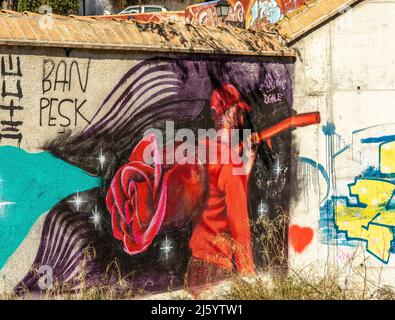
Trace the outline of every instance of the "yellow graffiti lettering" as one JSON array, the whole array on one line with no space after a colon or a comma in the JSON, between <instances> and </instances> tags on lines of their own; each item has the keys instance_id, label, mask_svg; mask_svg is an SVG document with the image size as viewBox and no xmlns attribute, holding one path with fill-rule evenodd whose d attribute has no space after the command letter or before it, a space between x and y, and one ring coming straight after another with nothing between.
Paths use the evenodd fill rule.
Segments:
<instances>
[{"instance_id":1,"label":"yellow graffiti lettering","mask_svg":"<svg viewBox=\"0 0 395 320\"><path fill-rule=\"evenodd\" d=\"M365 241L367 250L376 257L384 262L388 262L390 255L391 244L394 239L395 221L395 208L390 207L391 201L395 192L395 184L388 179L383 178L377 179L357 179L355 183L350 186L350 190L351 196L357 198L359 204L353 205L347 201L347 204L337 199L335 209L335 221L338 231L344 232L349 240L354 240ZM380 172L384 174L391 174L395 173L395 142L384 143L380 147Z\"/></svg>"}]
</instances>

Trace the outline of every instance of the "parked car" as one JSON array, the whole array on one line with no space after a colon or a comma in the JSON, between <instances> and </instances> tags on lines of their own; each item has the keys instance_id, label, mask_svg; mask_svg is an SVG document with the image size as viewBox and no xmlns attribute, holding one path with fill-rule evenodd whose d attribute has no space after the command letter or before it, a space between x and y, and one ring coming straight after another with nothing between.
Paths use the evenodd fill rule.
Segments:
<instances>
[{"instance_id":1,"label":"parked car","mask_svg":"<svg viewBox=\"0 0 395 320\"><path fill-rule=\"evenodd\" d=\"M118 14L127 14L144 13L163 12L168 11L168 9L166 7L158 5L144 5L140 6L130 6L125 9Z\"/></svg>"}]
</instances>

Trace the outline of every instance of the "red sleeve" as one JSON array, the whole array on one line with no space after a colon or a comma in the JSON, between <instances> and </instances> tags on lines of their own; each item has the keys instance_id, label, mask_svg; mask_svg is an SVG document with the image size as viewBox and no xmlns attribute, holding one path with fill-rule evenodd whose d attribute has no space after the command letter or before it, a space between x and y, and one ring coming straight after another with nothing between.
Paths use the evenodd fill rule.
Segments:
<instances>
[{"instance_id":1,"label":"red sleeve","mask_svg":"<svg viewBox=\"0 0 395 320\"><path fill-rule=\"evenodd\" d=\"M251 231L249 221L247 198L247 175L234 175L233 169L233 165L224 165L221 173L220 180L224 190L228 222L232 238L235 240L234 256L239 273L246 273L250 274L254 273L254 263L252 250Z\"/></svg>"}]
</instances>

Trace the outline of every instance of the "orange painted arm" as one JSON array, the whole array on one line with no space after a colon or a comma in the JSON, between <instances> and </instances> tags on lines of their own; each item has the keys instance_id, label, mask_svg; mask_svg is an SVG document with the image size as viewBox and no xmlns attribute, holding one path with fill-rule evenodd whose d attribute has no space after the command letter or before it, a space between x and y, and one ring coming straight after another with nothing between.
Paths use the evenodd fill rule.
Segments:
<instances>
[{"instance_id":1,"label":"orange painted arm","mask_svg":"<svg viewBox=\"0 0 395 320\"><path fill-rule=\"evenodd\" d=\"M268 140L279 134L280 134L290 129L307 126L320 123L320 112L314 112L312 113L308 113L292 116L263 131L259 133L254 133L252 141L256 143L260 143Z\"/></svg>"}]
</instances>

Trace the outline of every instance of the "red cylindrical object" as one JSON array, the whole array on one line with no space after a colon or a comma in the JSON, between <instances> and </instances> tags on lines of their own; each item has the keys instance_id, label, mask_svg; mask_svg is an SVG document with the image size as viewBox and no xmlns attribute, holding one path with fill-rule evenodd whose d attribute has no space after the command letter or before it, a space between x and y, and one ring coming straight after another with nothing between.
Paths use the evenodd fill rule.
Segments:
<instances>
[{"instance_id":1,"label":"red cylindrical object","mask_svg":"<svg viewBox=\"0 0 395 320\"><path fill-rule=\"evenodd\" d=\"M262 132L253 134L254 139L253 139L256 143L260 143L268 140L279 134L280 134L290 129L307 126L320 123L320 112L314 112L312 113L308 113L292 116L263 131Z\"/></svg>"}]
</instances>

